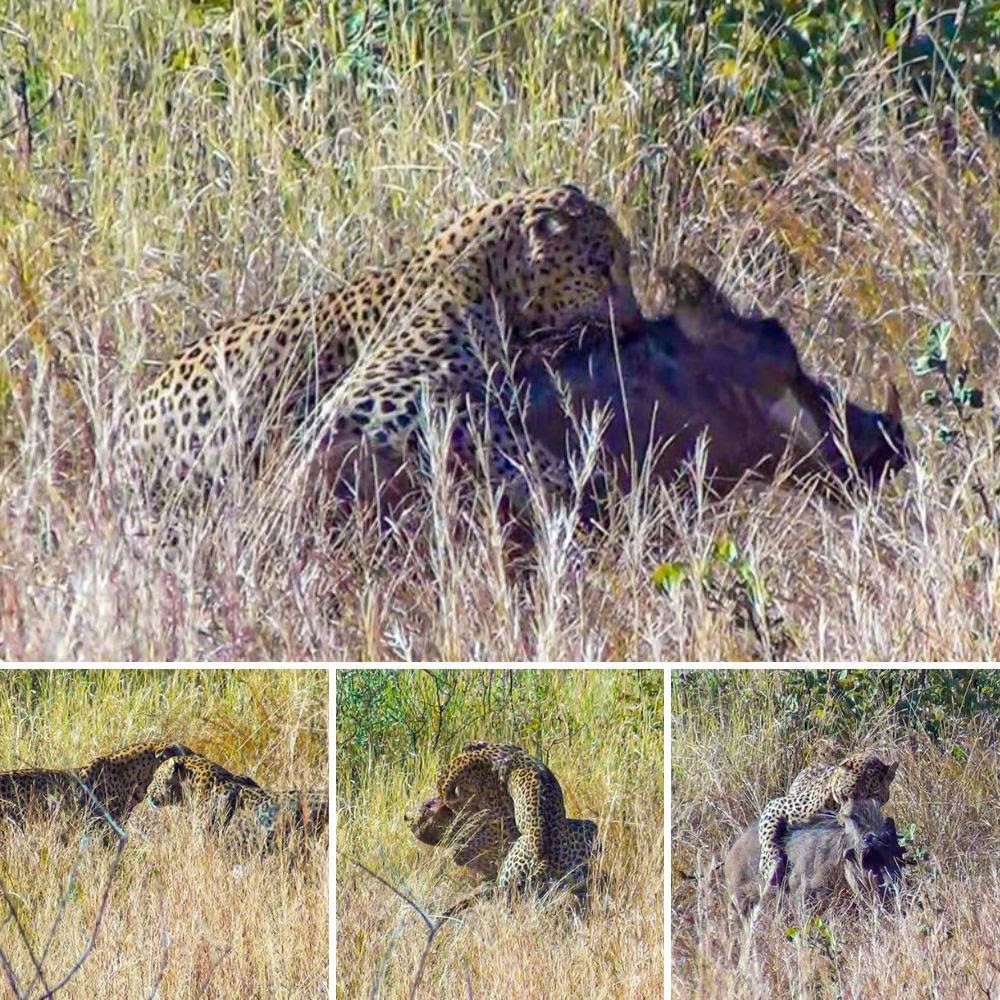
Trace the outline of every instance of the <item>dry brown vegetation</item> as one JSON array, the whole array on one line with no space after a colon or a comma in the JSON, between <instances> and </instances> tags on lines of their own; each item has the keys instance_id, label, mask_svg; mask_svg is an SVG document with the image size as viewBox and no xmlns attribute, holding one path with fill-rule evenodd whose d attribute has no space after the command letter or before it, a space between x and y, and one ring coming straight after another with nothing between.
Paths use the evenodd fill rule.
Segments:
<instances>
[{"instance_id":1,"label":"dry brown vegetation","mask_svg":"<svg viewBox=\"0 0 1000 1000\"><path fill-rule=\"evenodd\" d=\"M995 654L997 612L995 398L1000 216L998 145L959 100L945 132L883 60L860 60L842 91L832 87L797 109L794 129L745 113L726 83L697 109L676 97L670 75L624 45L630 6L599 2L581 19L573 2L513 11L505 24L491 4L371 22L372 44L351 49L346 17L291 14L278 29L239 4L144 7L110 2L85 13L54 0L25 5L0 37L9 86L25 70L33 118L0 140L0 655L12 658L471 659L989 658ZM634 244L637 285L654 263L688 260L714 276L738 304L776 314L793 330L806 364L862 401L880 401L883 375L900 383L915 462L881 499L833 506L805 492L768 487L714 505L648 488L619 504L604 530L579 531L571 512L540 503L529 571L510 573L491 491L482 482L464 496L439 472L411 516L377 531L365 513L330 527L301 515L300 496L285 497L285 517L254 495L226 497L212 516L182 526L179 558L165 560L157 524L128 522L111 441L130 399L153 365L217 322L337 284L415 245L464 206L522 185L572 178L615 211ZM952 321L951 358L969 362L972 382L986 384L986 406L951 447L935 439L939 417L918 402L926 385L906 368L933 322ZM702 585L717 545L732 541L753 575ZM688 580L668 594L652 582L656 567L671 561L688 564ZM754 56L735 54L734 76L753 78Z\"/></svg>"},{"instance_id":2,"label":"dry brown vegetation","mask_svg":"<svg viewBox=\"0 0 1000 1000\"><path fill-rule=\"evenodd\" d=\"M783 679L774 672L738 673L724 683L688 686L679 693L675 676L672 717L671 883L672 995L678 999L794 997L897 1000L930 994L945 997L995 996L1000 985L1000 876L995 847L1000 781L996 758L1000 735L995 707L971 720L953 716L933 725L934 711L906 724L906 707L873 691L865 710L852 716L834 671L829 675L829 708L825 717L793 706ZM742 924L731 907L716 864L771 797L781 793L802 766L815 760L831 760L842 747L880 747L901 762L886 811L926 858L907 869L903 913L839 906L806 913L764 907L755 924ZM854 691L867 682L855 680Z\"/></svg>"},{"instance_id":3,"label":"dry brown vegetation","mask_svg":"<svg viewBox=\"0 0 1000 1000\"><path fill-rule=\"evenodd\" d=\"M409 711L349 713L342 699L343 675L338 675L336 950L338 997L516 997L534 1000L556 996L649 1000L663 995L663 784L661 671L646 671L642 684L625 672L575 670L494 672L492 680L480 672L462 671L462 677L412 675L390 681ZM564 913L565 899L507 907L499 901L480 900L456 919L444 921L428 945L428 925L394 890L407 894L435 923L447 909L479 887L480 880L453 864L447 850L418 843L402 818L408 807L433 790L435 769L471 738L515 742L544 757L563 789L568 816L595 819L603 848L594 876L589 917L581 921ZM413 749L377 738L389 719L404 719L415 735ZM434 723L434 690L448 710ZM514 695L505 701L502 693L510 684ZM541 750L527 738L537 732ZM422 702L426 715L412 711Z\"/></svg>"},{"instance_id":4,"label":"dry brown vegetation","mask_svg":"<svg viewBox=\"0 0 1000 1000\"><path fill-rule=\"evenodd\" d=\"M11 996L41 997L44 986L34 977L31 951L39 958L47 989L53 987L73 968L99 920L95 946L59 996L72 998L207 997L315 997L328 995L328 845L325 837L312 841L301 854L281 850L264 857L242 857L226 850L183 808L157 810L143 802L125 827L129 835L116 866L116 851L99 838L82 845L79 824L66 819L33 824L22 830L0 822L0 884L3 890L0 948L11 969L1 976ZM75 766L128 742L169 735L269 787L325 787L327 780L327 677L323 671L106 671L7 671L0 675L0 768ZM102 911L101 899L110 879L109 895Z\"/></svg>"}]
</instances>

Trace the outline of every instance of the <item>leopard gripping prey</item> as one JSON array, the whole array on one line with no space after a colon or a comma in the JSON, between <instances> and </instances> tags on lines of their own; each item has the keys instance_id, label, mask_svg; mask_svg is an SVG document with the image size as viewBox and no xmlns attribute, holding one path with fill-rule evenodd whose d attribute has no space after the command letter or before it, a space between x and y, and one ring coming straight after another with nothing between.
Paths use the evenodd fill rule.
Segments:
<instances>
[{"instance_id":1,"label":"leopard gripping prey","mask_svg":"<svg viewBox=\"0 0 1000 1000\"><path fill-rule=\"evenodd\" d=\"M516 894L539 894L556 885L567 886L582 904L586 901L590 865L596 853L596 825L593 821L566 818L561 787L550 769L519 747L478 741L466 744L462 751L438 771L435 796L423 802L409 818L411 829L421 842L436 845L447 839L454 845L454 860L496 883L492 888L509 897Z\"/></svg>"},{"instance_id":2,"label":"leopard gripping prey","mask_svg":"<svg viewBox=\"0 0 1000 1000\"><path fill-rule=\"evenodd\" d=\"M305 791L295 790L274 791L261 788L252 778L235 774L199 753L180 760L167 761L158 770L149 785L148 798L151 804L158 808L187 803L199 811L206 829L223 837L228 843L241 848L270 850L281 844L290 843L305 834L316 835L328 827L329 795L326 789Z\"/></svg>"},{"instance_id":3,"label":"leopard gripping prey","mask_svg":"<svg viewBox=\"0 0 1000 1000\"><path fill-rule=\"evenodd\" d=\"M0 817L21 823L33 815L49 815L55 812L78 812L98 820L110 818L119 828L125 824L135 806L142 801L156 770L167 761L194 753L188 747L175 742L140 742L98 757L83 767L60 770L31 768L0 773Z\"/></svg>"},{"instance_id":4,"label":"leopard gripping prey","mask_svg":"<svg viewBox=\"0 0 1000 1000\"><path fill-rule=\"evenodd\" d=\"M810 765L798 774L792 783L787 794L768 803L762 812L759 823L760 858L759 871L764 887L778 887L783 881L787 864L787 856L781 847L782 839L790 825L811 823L820 813L838 809L851 800L871 799L883 806L889 798L890 786L897 769L897 763L887 764L874 754L858 753L845 758L835 765L821 762Z\"/></svg>"},{"instance_id":5,"label":"leopard gripping prey","mask_svg":"<svg viewBox=\"0 0 1000 1000\"><path fill-rule=\"evenodd\" d=\"M480 399L490 378L488 368L506 355L526 348L542 352L573 323L613 319L623 329L641 320L629 277L629 246L612 217L573 185L561 185L508 195L473 208L399 264L365 272L338 291L282 305L223 325L181 351L143 392L127 415L121 434L128 466L154 508L175 497L202 495L226 482L253 474L275 443L304 425L321 471L339 468L364 444L388 476L407 456L419 421L450 403L457 407L459 424L454 445L461 459L470 459L468 398ZM500 426L488 443L493 468L502 479L517 478L509 456L516 446L511 433Z\"/></svg>"},{"instance_id":6,"label":"leopard gripping prey","mask_svg":"<svg viewBox=\"0 0 1000 1000\"><path fill-rule=\"evenodd\" d=\"M146 796L149 803L158 808L191 800L201 806L211 806L214 794L239 786L259 788L258 783L248 776L237 775L201 754L193 753L182 760L167 760L157 769L148 785Z\"/></svg>"}]
</instances>

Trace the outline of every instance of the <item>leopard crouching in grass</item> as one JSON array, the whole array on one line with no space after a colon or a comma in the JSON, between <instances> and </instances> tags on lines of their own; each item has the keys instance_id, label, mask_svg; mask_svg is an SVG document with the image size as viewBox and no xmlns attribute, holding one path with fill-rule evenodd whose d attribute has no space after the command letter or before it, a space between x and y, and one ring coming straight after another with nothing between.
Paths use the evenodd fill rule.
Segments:
<instances>
[{"instance_id":1,"label":"leopard crouching in grass","mask_svg":"<svg viewBox=\"0 0 1000 1000\"><path fill-rule=\"evenodd\" d=\"M406 458L419 420L454 403L460 420L452 448L464 462L473 458L466 400L483 399L492 366L511 353L533 348L543 353L550 340L564 341L566 328L577 322L613 320L620 330L642 321L629 276L630 247L612 217L575 186L566 185L525 190L476 206L397 265L366 272L337 292L297 301L224 324L181 351L140 395L126 417L120 437L126 448L126 463L154 510L185 496L201 496L227 481L255 473L270 443L307 424L306 451L316 463L316 474L337 483L361 444L370 451L381 479L390 479ZM520 473L509 457L519 452L510 431L498 427L488 445L494 470L504 482L518 481Z\"/></svg>"},{"instance_id":2,"label":"leopard crouching in grass","mask_svg":"<svg viewBox=\"0 0 1000 1000\"><path fill-rule=\"evenodd\" d=\"M97 820L111 820L117 832L121 832L132 811L143 799L156 771L165 763L195 753L184 745L174 742L140 742L98 757L81 768L59 770L31 768L0 773L0 817L21 823L33 817L68 811L80 812Z\"/></svg>"},{"instance_id":3,"label":"leopard crouching in grass","mask_svg":"<svg viewBox=\"0 0 1000 1000\"><path fill-rule=\"evenodd\" d=\"M328 827L329 795L325 789L306 791L294 790L274 791L263 789L251 778L234 773L201 755L193 755L180 760L168 761L158 770L149 786L148 799L157 808L187 803L199 811L207 830L220 835L229 843L245 848L274 849L277 845L291 843L303 835L316 835Z\"/></svg>"},{"instance_id":4,"label":"leopard crouching in grass","mask_svg":"<svg viewBox=\"0 0 1000 1000\"><path fill-rule=\"evenodd\" d=\"M786 795L772 800L764 807L759 822L760 859L759 871L764 888L781 886L786 873L787 857L782 847L782 840L790 826L809 824L821 813L838 809L851 800L872 799L881 806L887 802L898 764L887 764L874 754L858 753L845 758L835 765L821 762L810 765L795 777Z\"/></svg>"},{"instance_id":5,"label":"leopard crouching in grass","mask_svg":"<svg viewBox=\"0 0 1000 1000\"><path fill-rule=\"evenodd\" d=\"M440 769L436 779L437 795L422 802L407 818L413 833L421 841L435 846L445 840L456 845L454 860L496 883L486 888L488 894L498 891L504 895L541 894L557 885L568 888L582 906L586 906L590 864L595 859L597 826L593 821L566 818L560 783L546 766L519 747L477 741L466 744L463 751ZM455 913L483 893L478 893L447 912Z\"/></svg>"}]
</instances>

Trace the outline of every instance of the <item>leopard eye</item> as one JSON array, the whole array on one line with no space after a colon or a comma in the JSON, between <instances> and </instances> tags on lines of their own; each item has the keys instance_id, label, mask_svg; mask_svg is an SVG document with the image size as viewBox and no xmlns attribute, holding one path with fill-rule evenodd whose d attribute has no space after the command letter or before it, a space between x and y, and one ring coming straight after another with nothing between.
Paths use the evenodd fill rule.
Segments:
<instances>
[{"instance_id":1,"label":"leopard eye","mask_svg":"<svg viewBox=\"0 0 1000 1000\"><path fill-rule=\"evenodd\" d=\"M531 225L532 233L536 239L547 240L564 235L570 228L569 220L561 213L556 211L548 211L539 214L533 221Z\"/></svg>"}]
</instances>

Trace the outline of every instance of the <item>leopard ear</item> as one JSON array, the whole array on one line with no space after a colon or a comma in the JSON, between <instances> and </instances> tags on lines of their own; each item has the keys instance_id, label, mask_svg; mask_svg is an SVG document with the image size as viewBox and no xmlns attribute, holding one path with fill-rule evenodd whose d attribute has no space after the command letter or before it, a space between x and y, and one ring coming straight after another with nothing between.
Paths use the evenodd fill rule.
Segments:
<instances>
[{"instance_id":1,"label":"leopard ear","mask_svg":"<svg viewBox=\"0 0 1000 1000\"><path fill-rule=\"evenodd\" d=\"M583 189L573 181L565 181L559 186L563 191L567 193L568 197L571 202L577 202L586 201L587 197Z\"/></svg>"},{"instance_id":2,"label":"leopard ear","mask_svg":"<svg viewBox=\"0 0 1000 1000\"><path fill-rule=\"evenodd\" d=\"M547 209L536 213L529 224L530 236L533 245L539 242L547 242L562 236L570 230L570 222L567 216L561 211L554 209Z\"/></svg>"}]
</instances>

